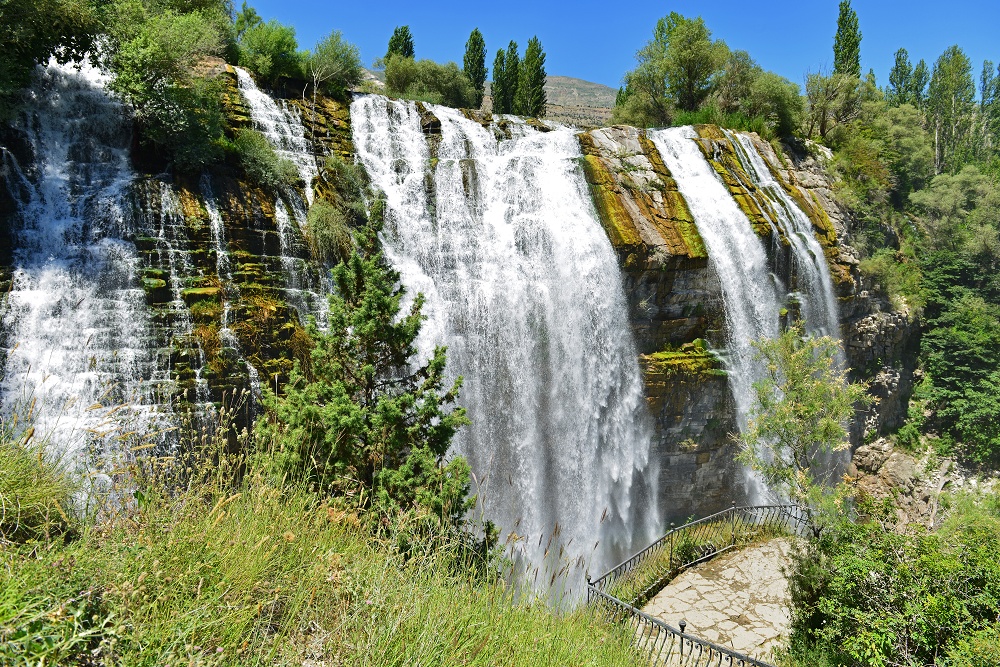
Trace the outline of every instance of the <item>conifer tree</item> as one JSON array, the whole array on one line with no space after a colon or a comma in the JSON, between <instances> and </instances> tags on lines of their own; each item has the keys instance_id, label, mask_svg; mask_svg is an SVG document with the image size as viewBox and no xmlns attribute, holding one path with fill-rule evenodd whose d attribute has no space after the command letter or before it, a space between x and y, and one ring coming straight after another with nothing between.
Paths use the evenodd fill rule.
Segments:
<instances>
[{"instance_id":1,"label":"conifer tree","mask_svg":"<svg viewBox=\"0 0 1000 667\"><path fill-rule=\"evenodd\" d=\"M506 75L505 58L505 50L499 49L496 54L493 66L493 79L491 87L492 105L492 113L505 113L503 105L506 94L507 79Z\"/></svg>"},{"instance_id":2,"label":"conifer tree","mask_svg":"<svg viewBox=\"0 0 1000 667\"><path fill-rule=\"evenodd\" d=\"M860 52L860 45L862 38L859 28L857 15L851 7L851 0L842 0L839 5L838 26L834 46L834 69L836 73L847 75L857 78L861 77Z\"/></svg>"},{"instance_id":3,"label":"conifer tree","mask_svg":"<svg viewBox=\"0 0 1000 667\"><path fill-rule=\"evenodd\" d=\"M911 82L913 71L906 49L900 48L895 54L895 63L890 73L889 80L890 86L887 92L887 98L889 102L895 106L910 102L910 96Z\"/></svg>"},{"instance_id":4,"label":"conifer tree","mask_svg":"<svg viewBox=\"0 0 1000 667\"><path fill-rule=\"evenodd\" d=\"M544 87L546 76L544 65L545 55L539 39L535 36L529 42L520 68L515 106L515 112L520 115L538 118L544 116L547 102Z\"/></svg>"},{"instance_id":5,"label":"conifer tree","mask_svg":"<svg viewBox=\"0 0 1000 667\"><path fill-rule=\"evenodd\" d=\"M475 105L477 109L481 107L485 90L485 83L488 75L488 71L485 63L487 51L484 39L480 31L476 27L472 32L467 42L463 63L463 70L475 90Z\"/></svg>"},{"instance_id":6,"label":"conifer tree","mask_svg":"<svg viewBox=\"0 0 1000 667\"><path fill-rule=\"evenodd\" d=\"M413 58L415 54L413 40L408 25L396 27L392 36L389 41L387 52L384 60L388 60L391 55L399 55L405 57Z\"/></svg>"}]
</instances>

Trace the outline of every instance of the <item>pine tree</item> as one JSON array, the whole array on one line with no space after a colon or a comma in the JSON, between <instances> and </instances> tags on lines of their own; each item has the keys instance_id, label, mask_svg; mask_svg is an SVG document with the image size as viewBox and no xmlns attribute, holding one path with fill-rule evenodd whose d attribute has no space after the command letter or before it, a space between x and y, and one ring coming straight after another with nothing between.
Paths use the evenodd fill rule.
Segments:
<instances>
[{"instance_id":1,"label":"pine tree","mask_svg":"<svg viewBox=\"0 0 1000 667\"><path fill-rule=\"evenodd\" d=\"M862 38L859 28L857 15L851 7L851 0L842 0L839 5L838 26L834 46L834 69L836 73L848 75L857 78L861 77L860 52L860 45Z\"/></svg>"},{"instance_id":2,"label":"pine tree","mask_svg":"<svg viewBox=\"0 0 1000 667\"><path fill-rule=\"evenodd\" d=\"M295 365L283 396L264 390L267 414L259 419L255 431L262 446L276 448L279 471L313 483L332 494L357 494L379 510L398 511L419 505L435 513L445 523L455 525L468 508L468 466L461 457L444 459L456 430L468 422L464 408L454 406L462 382L461 377L448 389L445 383L445 348L437 346L430 360L416 368L411 365L422 320L423 295L419 293L406 314L399 312L405 289L399 284L400 276L377 251L375 234L364 229L358 231L362 249L332 270L337 289L329 298L329 331L321 332L312 320L306 329L314 346L308 366Z\"/></svg>"},{"instance_id":3,"label":"pine tree","mask_svg":"<svg viewBox=\"0 0 1000 667\"><path fill-rule=\"evenodd\" d=\"M895 106L910 102L910 96L911 82L913 71L906 49L900 48L895 54L895 63L890 73L889 79L890 85L887 95L888 101Z\"/></svg>"},{"instance_id":4,"label":"pine tree","mask_svg":"<svg viewBox=\"0 0 1000 667\"><path fill-rule=\"evenodd\" d=\"M492 113L507 113L503 105L506 98L507 80L505 62L505 50L499 49L496 54L493 66L493 79L491 87L492 107Z\"/></svg>"},{"instance_id":5,"label":"pine tree","mask_svg":"<svg viewBox=\"0 0 1000 667\"><path fill-rule=\"evenodd\" d=\"M515 113L525 116L539 118L544 116L547 102L544 87L546 76L544 65L545 55L540 42L536 36L530 40L526 49L524 59L520 66L515 108Z\"/></svg>"},{"instance_id":6,"label":"pine tree","mask_svg":"<svg viewBox=\"0 0 1000 667\"><path fill-rule=\"evenodd\" d=\"M520 60L518 52L518 46L516 42L512 40L508 46L505 58L504 95L503 100L503 104L501 113L515 113L515 98L520 78Z\"/></svg>"},{"instance_id":7,"label":"pine tree","mask_svg":"<svg viewBox=\"0 0 1000 667\"><path fill-rule=\"evenodd\" d=\"M476 27L472 32L467 42L463 63L463 70L476 92L475 105L477 109L481 107L485 90L485 83L488 75L488 71L485 63L487 51L484 39L480 31Z\"/></svg>"},{"instance_id":8,"label":"pine tree","mask_svg":"<svg viewBox=\"0 0 1000 667\"><path fill-rule=\"evenodd\" d=\"M415 54L413 40L408 25L396 27L392 36L389 41L387 52L384 60L388 60L391 55L399 55L405 57L413 58Z\"/></svg>"}]
</instances>

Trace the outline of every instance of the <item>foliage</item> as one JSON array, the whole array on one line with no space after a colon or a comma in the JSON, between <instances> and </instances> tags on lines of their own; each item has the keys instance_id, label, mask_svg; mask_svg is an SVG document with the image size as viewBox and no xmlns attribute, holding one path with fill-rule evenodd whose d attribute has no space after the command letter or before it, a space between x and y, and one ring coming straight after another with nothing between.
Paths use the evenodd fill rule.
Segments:
<instances>
[{"instance_id":1,"label":"foliage","mask_svg":"<svg viewBox=\"0 0 1000 667\"><path fill-rule=\"evenodd\" d=\"M307 237L315 255L322 261L330 262L348 258L353 247L353 240L345 217L342 211L322 198L317 198L310 207L308 213L308 228Z\"/></svg>"},{"instance_id":2,"label":"foliage","mask_svg":"<svg viewBox=\"0 0 1000 667\"><path fill-rule=\"evenodd\" d=\"M131 433L120 424L101 437L98 449L113 441L125 447L110 459L94 460L94 469L113 483L88 489L95 510L81 519L82 539L7 545L0 552L0 664L103 664L126 665L195 664L218 667L254 664L299 665L315 659L332 662L361 658L375 667L435 660L473 665L630 665L636 660L627 632L595 620L584 611L557 614L522 587L508 584L477 566L460 538L442 537L435 550L411 548L403 554L395 538L413 531L421 516L394 517L390 531L369 515L344 507L298 483L275 484L269 473L271 451L249 452L246 431L234 438L228 406L212 429L202 434L185 424L176 457L139 457L128 450L144 446L155 433ZM227 446L233 440L243 454L234 454ZM115 418L109 405L101 413Z\"/></svg>"},{"instance_id":3,"label":"foliage","mask_svg":"<svg viewBox=\"0 0 1000 667\"><path fill-rule=\"evenodd\" d=\"M853 416L856 403L871 403L864 384L851 384L846 381L846 372L836 368L837 342L830 338L806 336L801 322L789 328L777 338L755 341L754 345L765 368L765 378L754 384L754 403L747 426L740 436L740 460L760 472L768 486L803 507L816 510L812 523L818 528L839 510L840 499L831 487L828 471L824 469L825 458L832 452L841 451L849 446L845 424Z\"/></svg>"},{"instance_id":4,"label":"foliage","mask_svg":"<svg viewBox=\"0 0 1000 667\"><path fill-rule=\"evenodd\" d=\"M508 114L515 113L515 103L518 86L520 79L520 62L517 43L512 40L509 44L506 52L502 49L497 52L493 65L494 77L491 88L492 104L492 113Z\"/></svg>"},{"instance_id":5,"label":"foliage","mask_svg":"<svg viewBox=\"0 0 1000 667\"><path fill-rule=\"evenodd\" d=\"M861 77L860 52L860 45L862 38L859 28L857 15L851 7L851 0L841 0L839 7L839 12L834 45L834 72L843 75L856 79Z\"/></svg>"},{"instance_id":6,"label":"foliage","mask_svg":"<svg viewBox=\"0 0 1000 667\"><path fill-rule=\"evenodd\" d=\"M468 78L453 61L442 65L426 59L415 61L411 58L393 55L387 59L385 71L388 91L392 94L457 108L471 108L475 102L476 92Z\"/></svg>"},{"instance_id":7,"label":"foliage","mask_svg":"<svg viewBox=\"0 0 1000 667\"><path fill-rule=\"evenodd\" d=\"M177 167L187 170L197 170L219 159L222 153L217 144L222 135L221 85L196 73L196 65L204 58L220 53L224 45L218 8L212 5L183 12L170 8L154 11L138 0L115 0L106 11L107 48L103 52L103 65L113 74L106 88L132 107L143 139L172 158Z\"/></svg>"},{"instance_id":8,"label":"foliage","mask_svg":"<svg viewBox=\"0 0 1000 667\"><path fill-rule=\"evenodd\" d=\"M35 438L34 427L18 428L17 419L0 417L0 545L14 541L31 541L44 539L64 533L72 528L72 497L77 489L77 482L70 474L65 461L47 448L43 437Z\"/></svg>"},{"instance_id":9,"label":"foliage","mask_svg":"<svg viewBox=\"0 0 1000 667\"><path fill-rule=\"evenodd\" d=\"M935 62L928 92L927 105L933 120L935 143L935 171L957 171L963 153L969 151L965 143L971 128L971 117L974 106L975 88L971 62L962 49L955 45L948 48Z\"/></svg>"},{"instance_id":10,"label":"foliage","mask_svg":"<svg viewBox=\"0 0 1000 667\"><path fill-rule=\"evenodd\" d=\"M265 22L259 22L245 30L239 42L239 65L258 74L265 80L274 82L281 76L298 77L302 75L302 59L298 49L294 26L282 24L275 19Z\"/></svg>"},{"instance_id":11,"label":"foliage","mask_svg":"<svg viewBox=\"0 0 1000 667\"><path fill-rule=\"evenodd\" d=\"M0 62L0 119L6 118L19 90L30 83L31 74L36 64L44 63L54 56L61 65L73 60L80 61L94 48L98 25L96 13L91 4L82 0L1 0L0 5L0 42L3 46L4 55Z\"/></svg>"},{"instance_id":12,"label":"foliage","mask_svg":"<svg viewBox=\"0 0 1000 667\"><path fill-rule=\"evenodd\" d=\"M386 62L394 55L406 58L415 58L415 53L413 41L408 25L395 27L393 34L390 38L386 54L384 58Z\"/></svg>"},{"instance_id":13,"label":"foliage","mask_svg":"<svg viewBox=\"0 0 1000 667\"><path fill-rule=\"evenodd\" d=\"M520 64L517 88L515 95L515 112L520 115L539 118L545 116L546 106L546 95L544 89L546 74L544 66L545 55L537 36L530 39L523 58Z\"/></svg>"},{"instance_id":14,"label":"foliage","mask_svg":"<svg viewBox=\"0 0 1000 667\"><path fill-rule=\"evenodd\" d=\"M341 496L360 493L380 511L391 513L416 506L432 512L444 525L455 524L468 508L468 467L462 458L443 460L457 428L468 422L463 408L446 408L457 399L461 378L447 391L444 387L445 349L437 347L432 358L414 370L409 366L422 316L423 297L418 295L407 313L400 316L400 303L406 291L398 284L399 276L369 244L363 244L366 256L354 252L346 263L337 265L332 272L339 291L330 297L329 332L320 332L312 321L306 329L315 344L308 369L295 368L282 397L268 391L264 394L268 414L256 423L258 441L278 448L281 467Z\"/></svg>"},{"instance_id":15,"label":"foliage","mask_svg":"<svg viewBox=\"0 0 1000 667\"><path fill-rule=\"evenodd\" d=\"M995 516L969 519L943 534L900 535L883 523L889 519L888 509L869 506L865 509L875 519L859 525L845 521L793 554L793 566L789 579L794 614L790 644L792 654L820 651L838 665L879 666L897 665L972 664L997 651L994 626L1000 609L1000 525ZM951 662L961 656L972 660Z\"/></svg>"},{"instance_id":16,"label":"foliage","mask_svg":"<svg viewBox=\"0 0 1000 667\"><path fill-rule=\"evenodd\" d=\"M488 70L486 66L486 59L487 51L484 39L479 29L475 27L466 43L463 61L463 71L469 80L476 93L473 107L478 110L482 105L485 89L485 85L488 75Z\"/></svg>"},{"instance_id":17,"label":"foliage","mask_svg":"<svg viewBox=\"0 0 1000 667\"><path fill-rule=\"evenodd\" d=\"M265 136L256 130L250 129L242 129L237 131L232 146L242 165L248 177L256 184L267 188L274 189L282 185L292 185L300 178L298 171L290 161L277 155Z\"/></svg>"},{"instance_id":18,"label":"foliage","mask_svg":"<svg viewBox=\"0 0 1000 667\"><path fill-rule=\"evenodd\" d=\"M348 89L356 85L361 81L362 69L359 51L357 47L344 39L343 34L338 30L334 30L317 42L312 51L305 55L303 65L305 72L313 83L313 111L315 114L316 91L323 86L337 97L344 98Z\"/></svg>"},{"instance_id":19,"label":"foliage","mask_svg":"<svg viewBox=\"0 0 1000 667\"><path fill-rule=\"evenodd\" d=\"M900 312L908 308L920 308L924 304L921 280L922 275L919 263L905 253L888 248L881 248L870 257L862 260L859 264L859 269L862 274L874 278L888 296L894 308Z\"/></svg>"}]
</instances>

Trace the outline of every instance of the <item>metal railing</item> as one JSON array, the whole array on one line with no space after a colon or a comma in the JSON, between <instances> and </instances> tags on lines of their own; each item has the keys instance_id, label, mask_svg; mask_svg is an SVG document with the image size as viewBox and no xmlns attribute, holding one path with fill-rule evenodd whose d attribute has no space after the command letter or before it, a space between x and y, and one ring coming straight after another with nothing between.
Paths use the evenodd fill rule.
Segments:
<instances>
[{"instance_id":1,"label":"metal railing","mask_svg":"<svg viewBox=\"0 0 1000 667\"><path fill-rule=\"evenodd\" d=\"M772 667L767 663L685 633L685 622L681 621L679 630L637 609L683 569L728 551L768 537L802 533L808 524L806 513L796 505L776 505L733 507L679 527L671 526L671 530L650 545L593 581L588 576L587 589L587 604L606 620L626 622L634 627L634 640L639 650L649 655L651 665L681 665L686 666L719 665Z\"/></svg>"}]
</instances>

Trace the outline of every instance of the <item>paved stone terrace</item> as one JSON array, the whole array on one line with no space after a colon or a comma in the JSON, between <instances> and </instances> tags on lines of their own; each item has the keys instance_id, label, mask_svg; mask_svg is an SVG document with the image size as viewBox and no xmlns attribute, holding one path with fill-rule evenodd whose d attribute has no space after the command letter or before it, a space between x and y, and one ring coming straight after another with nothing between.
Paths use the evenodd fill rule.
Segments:
<instances>
[{"instance_id":1,"label":"paved stone terrace","mask_svg":"<svg viewBox=\"0 0 1000 667\"><path fill-rule=\"evenodd\" d=\"M791 538L779 538L730 554L726 554L691 569L680 575L648 602L643 611L677 628L681 619L687 622L686 632L756 658L770 660L772 648L779 646L788 633L790 601L787 583L780 569L790 565Z\"/></svg>"}]
</instances>

